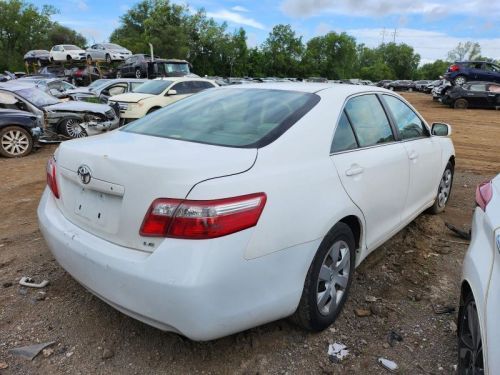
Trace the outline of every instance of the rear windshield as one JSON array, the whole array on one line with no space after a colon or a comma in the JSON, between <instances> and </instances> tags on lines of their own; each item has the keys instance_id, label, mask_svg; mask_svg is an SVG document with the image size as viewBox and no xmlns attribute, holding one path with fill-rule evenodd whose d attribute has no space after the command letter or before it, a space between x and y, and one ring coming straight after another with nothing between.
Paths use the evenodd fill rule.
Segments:
<instances>
[{"instance_id":1,"label":"rear windshield","mask_svg":"<svg viewBox=\"0 0 500 375\"><path fill-rule=\"evenodd\" d=\"M272 142L280 136L313 107L320 99L316 94L281 90L230 88L209 90L186 98L153 113L126 126L122 131L194 142L233 147L251 148L262 147Z\"/></svg>"},{"instance_id":2,"label":"rear windshield","mask_svg":"<svg viewBox=\"0 0 500 375\"><path fill-rule=\"evenodd\" d=\"M161 93L169 86L173 83L172 81L164 80L152 80L144 83L139 86L135 89L134 90L135 93L141 93L148 94L157 95Z\"/></svg>"}]
</instances>

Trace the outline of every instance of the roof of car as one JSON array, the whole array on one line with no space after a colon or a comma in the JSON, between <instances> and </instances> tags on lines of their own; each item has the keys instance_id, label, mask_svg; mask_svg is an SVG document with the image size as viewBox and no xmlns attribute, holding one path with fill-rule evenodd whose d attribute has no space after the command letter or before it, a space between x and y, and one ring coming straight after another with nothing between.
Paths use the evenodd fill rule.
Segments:
<instances>
[{"instance_id":1,"label":"roof of car","mask_svg":"<svg viewBox=\"0 0 500 375\"><path fill-rule=\"evenodd\" d=\"M315 93L329 89L334 89L338 92L346 95L350 95L358 93L373 91L382 92L389 92L389 90L374 86L358 85L347 84L329 83L299 82L268 82L264 83L251 83L243 85L239 85L235 86L231 85L222 87L223 89L240 88L254 88L258 89L281 90L296 91L308 93Z\"/></svg>"},{"instance_id":2,"label":"roof of car","mask_svg":"<svg viewBox=\"0 0 500 375\"><path fill-rule=\"evenodd\" d=\"M14 81L9 81L4 83L0 83L0 89L4 89L10 91L17 91L23 89L31 88L34 89L38 89L34 83L32 82L27 81L21 82L17 80L12 80Z\"/></svg>"},{"instance_id":3,"label":"roof of car","mask_svg":"<svg viewBox=\"0 0 500 375\"><path fill-rule=\"evenodd\" d=\"M209 79L198 77L180 76L177 76L173 77L159 77L154 79L154 80L158 80L177 81L187 80L194 81L208 81L212 82L214 81Z\"/></svg>"}]
</instances>

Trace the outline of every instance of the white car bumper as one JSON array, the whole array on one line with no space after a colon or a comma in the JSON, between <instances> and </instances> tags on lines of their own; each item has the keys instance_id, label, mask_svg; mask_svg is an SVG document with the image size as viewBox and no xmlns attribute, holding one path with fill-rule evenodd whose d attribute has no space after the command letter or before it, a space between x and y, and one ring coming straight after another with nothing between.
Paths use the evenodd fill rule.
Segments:
<instances>
[{"instance_id":1,"label":"white car bumper","mask_svg":"<svg viewBox=\"0 0 500 375\"><path fill-rule=\"evenodd\" d=\"M91 122L85 123L85 127L86 131L89 136L99 134L105 131L112 130L119 127L120 119L117 115L113 120L104 121L100 122Z\"/></svg>"},{"instance_id":2,"label":"white car bumper","mask_svg":"<svg viewBox=\"0 0 500 375\"><path fill-rule=\"evenodd\" d=\"M243 258L244 248L253 233L251 229L217 239L198 241L167 239L151 254L119 246L99 238L81 229L70 222L62 215L50 191L46 188L38 209L39 225L50 249L61 266L92 293L124 313L162 330L177 332L195 340L211 340L291 315L298 305L307 271L320 240L300 245L249 261Z\"/></svg>"}]
</instances>

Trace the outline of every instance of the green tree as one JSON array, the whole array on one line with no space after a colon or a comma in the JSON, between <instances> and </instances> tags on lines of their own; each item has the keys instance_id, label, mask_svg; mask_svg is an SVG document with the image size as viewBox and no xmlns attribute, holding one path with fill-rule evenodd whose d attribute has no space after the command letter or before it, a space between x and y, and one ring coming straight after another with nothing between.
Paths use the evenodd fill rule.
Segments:
<instances>
[{"instance_id":1,"label":"green tree","mask_svg":"<svg viewBox=\"0 0 500 375\"><path fill-rule=\"evenodd\" d=\"M79 33L73 30L58 23L54 23L50 28L47 34L48 38L49 45L64 44L73 44L81 47L85 47L87 42L85 37L84 37Z\"/></svg>"},{"instance_id":2,"label":"green tree","mask_svg":"<svg viewBox=\"0 0 500 375\"><path fill-rule=\"evenodd\" d=\"M304 46L302 42L302 37L298 37L289 25L280 24L275 26L261 47L264 54L266 62L266 71L267 75L284 77L288 76L293 77L298 75L300 71L300 66L302 55L304 50Z\"/></svg>"},{"instance_id":3,"label":"green tree","mask_svg":"<svg viewBox=\"0 0 500 375\"><path fill-rule=\"evenodd\" d=\"M423 79L430 79L434 80L437 79L445 73L449 66L451 62L441 60L437 60L432 63L425 64L418 68L418 78Z\"/></svg>"},{"instance_id":4,"label":"green tree","mask_svg":"<svg viewBox=\"0 0 500 375\"><path fill-rule=\"evenodd\" d=\"M377 49L382 61L387 65L389 69L393 71L396 79L411 79L415 78L420 59L420 55L416 54L411 46L404 44L389 43L380 45Z\"/></svg>"},{"instance_id":5,"label":"green tree","mask_svg":"<svg viewBox=\"0 0 500 375\"><path fill-rule=\"evenodd\" d=\"M448 60L455 62L455 61L474 60L480 56L481 52L481 48L479 43L475 42L468 41L466 42L461 42L452 50L448 52Z\"/></svg>"}]
</instances>

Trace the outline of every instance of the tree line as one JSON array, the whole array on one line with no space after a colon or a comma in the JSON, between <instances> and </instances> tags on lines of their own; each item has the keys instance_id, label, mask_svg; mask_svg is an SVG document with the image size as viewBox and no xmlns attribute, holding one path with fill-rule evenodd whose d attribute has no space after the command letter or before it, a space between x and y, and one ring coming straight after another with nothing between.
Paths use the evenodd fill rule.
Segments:
<instances>
[{"instance_id":1,"label":"tree line","mask_svg":"<svg viewBox=\"0 0 500 375\"><path fill-rule=\"evenodd\" d=\"M386 79L437 79L453 61L464 58L480 57L480 45L471 42L461 43L448 54L448 58L419 66L420 56L407 44L385 43L373 48L368 47L346 33L329 32L325 35L312 38L306 42L288 25L281 24L274 26L266 39L261 45L251 48L247 47L247 36L243 27L230 32L227 23L219 23L209 17L203 9L194 12L185 5L176 4L168 0L141 0L121 16L119 26L111 34L110 41L121 45L136 53L149 53L149 43L153 43L155 56L186 59L193 65L193 71L199 75L245 77L322 77L330 79L360 78L375 81ZM22 55L30 49L46 49L55 44L69 43L84 47L87 42L82 35L51 20L51 16L57 13L56 8L49 6L37 7L22 0L0 1L0 69L23 69Z\"/></svg>"}]
</instances>

